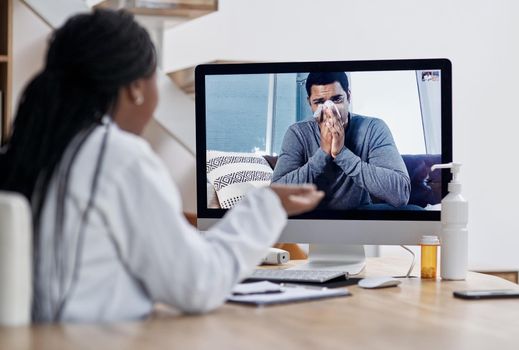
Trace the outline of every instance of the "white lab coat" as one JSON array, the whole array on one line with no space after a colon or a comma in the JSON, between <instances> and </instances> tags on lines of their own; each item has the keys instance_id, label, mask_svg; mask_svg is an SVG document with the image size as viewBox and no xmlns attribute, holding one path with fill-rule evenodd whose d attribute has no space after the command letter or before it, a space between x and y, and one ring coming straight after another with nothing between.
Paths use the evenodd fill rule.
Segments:
<instances>
[{"instance_id":1,"label":"white lab coat","mask_svg":"<svg viewBox=\"0 0 519 350\"><path fill-rule=\"evenodd\" d=\"M268 188L254 190L213 228L203 235L190 225L183 216L180 196L165 167L143 139L123 131L112 123L110 130L103 166L100 173L98 189L85 231L78 278L64 309L62 321L111 321L143 318L150 314L155 302L166 303L186 313L200 313L216 308L224 302L234 284L247 276L266 253L269 246L275 242L286 222L286 214L277 196ZM80 220L89 197L94 169L100 148L104 127L98 127L85 143L78 154L71 173L66 205L64 232L66 237L65 253L68 281L72 275ZM57 188L55 175L45 202L41 224L40 243L37 248L40 255L40 272L37 279L41 294L37 302L45 320L52 320L52 305L57 303L58 280L51 267L54 262L53 234L55 227Z\"/></svg>"}]
</instances>

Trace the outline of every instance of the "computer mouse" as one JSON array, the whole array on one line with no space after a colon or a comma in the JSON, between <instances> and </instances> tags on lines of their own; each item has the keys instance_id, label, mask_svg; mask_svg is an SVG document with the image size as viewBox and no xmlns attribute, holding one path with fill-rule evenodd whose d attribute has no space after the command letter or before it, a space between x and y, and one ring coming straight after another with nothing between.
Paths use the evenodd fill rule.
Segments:
<instances>
[{"instance_id":1,"label":"computer mouse","mask_svg":"<svg viewBox=\"0 0 519 350\"><path fill-rule=\"evenodd\" d=\"M370 277L361 279L358 283L359 287L366 288L378 288L393 287L398 285L402 282L400 280L389 276L384 276L380 277Z\"/></svg>"}]
</instances>

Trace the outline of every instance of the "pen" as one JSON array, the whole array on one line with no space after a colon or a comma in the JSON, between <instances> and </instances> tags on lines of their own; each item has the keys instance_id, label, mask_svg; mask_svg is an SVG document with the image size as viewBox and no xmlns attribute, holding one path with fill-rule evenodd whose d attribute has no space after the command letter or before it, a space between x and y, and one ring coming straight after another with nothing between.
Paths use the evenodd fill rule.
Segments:
<instances>
[{"instance_id":1,"label":"pen","mask_svg":"<svg viewBox=\"0 0 519 350\"><path fill-rule=\"evenodd\" d=\"M262 294L270 294L281 293L284 291L281 289L277 290L270 290L262 291L244 292L233 292L232 295L235 296L255 295Z\"/></svg>"}]
</instances>

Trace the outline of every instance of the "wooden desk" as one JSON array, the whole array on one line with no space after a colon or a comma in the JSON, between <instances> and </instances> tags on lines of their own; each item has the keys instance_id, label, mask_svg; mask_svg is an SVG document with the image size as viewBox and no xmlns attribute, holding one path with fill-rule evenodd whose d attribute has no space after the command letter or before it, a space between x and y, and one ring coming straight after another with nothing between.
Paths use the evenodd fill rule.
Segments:
<instances>
[{"instance_id":1,"label":"wooden desk","mask_svg":"<svg viewBox=\"0 0 519 350\"><path fill-rule=\"evenodd\" d=\"M452 290L476 289L519 288L519 286L494 276L475 273L469 273L466 281L455 282L425 281L418 279L404 280L400 287L378 290L363 290L356 286L348 287L354 296L350 297L261 308L257 308L234 305L226 305L209 314L201 316L181 316L168 311L159 311L149 320L142 322L100 325L38 326L0 329L0 349L184 349L188 350L205 349L259 349L263 350L312 349L457 349L489 349L493 350L519 349L519 299L503 300L463 301L452 297ZM408 262L401 258L369 258L366 274L370 276L406 273Z\"/></svg>"}]
</instances>

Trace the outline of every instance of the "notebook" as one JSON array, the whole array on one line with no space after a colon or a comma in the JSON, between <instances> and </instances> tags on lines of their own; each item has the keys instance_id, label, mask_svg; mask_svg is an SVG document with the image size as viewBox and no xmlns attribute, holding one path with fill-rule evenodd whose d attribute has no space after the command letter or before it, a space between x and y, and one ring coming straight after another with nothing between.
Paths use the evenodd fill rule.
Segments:
<instances>
[{"instance_id":1,"label":"notebook","mask_svg":"<svg viewBox=\"0 0 519 350\"><path fill-rule=\"evenodd\" d=\"M264 282L240 284L236 286L231 296L227 299L229 302L236 303L259 306L263 306L303 301L337 297L342 297L352 295L346 288L330 289L325 287L307 286L288 284L282 284L278 285L274 283L262 281ZM246 289L246 293L242 292Z\"/></svg>"}]
</instances>

